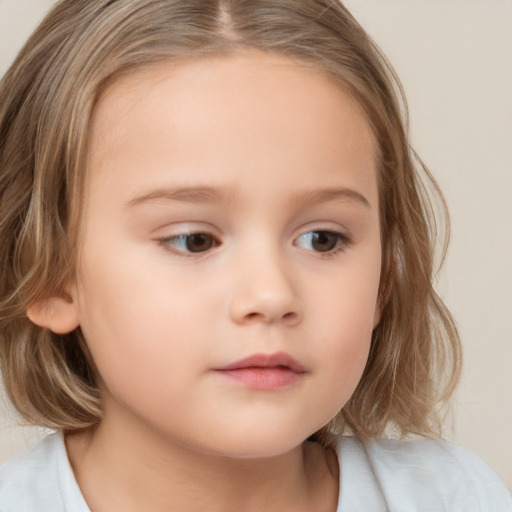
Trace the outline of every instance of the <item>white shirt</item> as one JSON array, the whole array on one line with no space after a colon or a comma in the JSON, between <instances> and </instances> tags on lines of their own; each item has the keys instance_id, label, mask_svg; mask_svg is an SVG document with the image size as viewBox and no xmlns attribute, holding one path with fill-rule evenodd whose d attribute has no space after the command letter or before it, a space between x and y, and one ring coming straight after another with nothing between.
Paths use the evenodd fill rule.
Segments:
<instances>
[{"instance_id":1,"label":"white shirt","mask_svg":"<svg viewBox=\"0 0 512 512\"><path fill-rule=\"evenodd\" d=\"M512 512L512 498L499 477L482 461L470 452L444 441L418 440L402 441L376 440L364 445L354 438L340 437L338 441L338 457L340 468L339 512ZM9 461L0 468L0 512L90 512L76 481L68 459L62 436L56 434L48 437L24 453Z\"/></svg>"}]
</instances>

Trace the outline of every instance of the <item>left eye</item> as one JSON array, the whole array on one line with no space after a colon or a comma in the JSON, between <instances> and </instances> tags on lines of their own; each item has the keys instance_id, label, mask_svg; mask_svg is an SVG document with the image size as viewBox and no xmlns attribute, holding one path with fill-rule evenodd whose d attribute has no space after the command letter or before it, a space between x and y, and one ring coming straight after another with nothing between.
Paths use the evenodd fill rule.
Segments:
<instances>
[{"instance_id":1,"label":"left eye","mask_svg":"<svg viewBox=\"0 0 512 512\"><path fill-rule=\"evenodd\" d=\"M218 245L218 243L212 235L205 233L192 233L194 234L180 235L170 237L162 241L166 245L171 247L178 252L189 253L202 253L207 251Z\"/></svg>"},{"instance_id":2,"label":"left eye","mask_svg":"<svg viewBox=\"0 0 512 512\"><path fill-rule=\"evenodd\" d=\"M311 231L300 236L296 241L296 245L305 249L323 253L330 252L341 247L347 243L347 237L341 233L330 231Z\"/></svg>"}]
</instances>

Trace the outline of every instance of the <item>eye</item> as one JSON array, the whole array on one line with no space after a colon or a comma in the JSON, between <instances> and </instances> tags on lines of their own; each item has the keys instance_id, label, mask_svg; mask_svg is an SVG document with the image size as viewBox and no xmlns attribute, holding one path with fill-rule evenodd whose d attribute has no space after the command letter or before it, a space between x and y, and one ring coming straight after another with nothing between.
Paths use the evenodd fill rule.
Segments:
<instances>
[{"instance_id":1,"label":"eye","mask_svg":"<svg viewBox=\"0 0 512 512\"><path fill-rule=\"evenodd\" d=\"M312 250L316 252L325 253L331 252L337 249L341 249L348 244L348 238L343 233L330 231L312 231L304 234L299 237L296 242L296 245L305 249Z\"/></svg>"},{"instance_id":2,"label":"eye","mask_svg":"<svg viewBox=\"0 0 512 512\"><path fill-rule=\"evenodd\" d=\"M217 240L212 235L205 233L194 233L190 234L185 234L173 236L160 240L161 243L179 253L203 253L217 246L218 244Z\"/></svg>"}]
</instances>

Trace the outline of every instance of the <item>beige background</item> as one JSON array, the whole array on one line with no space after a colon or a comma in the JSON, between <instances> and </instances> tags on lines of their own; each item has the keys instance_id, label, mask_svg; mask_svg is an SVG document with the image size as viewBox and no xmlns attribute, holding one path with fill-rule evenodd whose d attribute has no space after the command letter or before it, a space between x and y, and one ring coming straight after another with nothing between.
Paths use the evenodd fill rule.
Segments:
<instances>
[{"instance_id":1,"label":"beige background","mask_svg":"<svg viewBox=\"0 0 512 512\"><path fill-rule=\"evenodd\" d=\"M512 330L508 324L512 312L512 0L347 0L346 4L378 42L397 69L409 99L412 120L411 127L415 146L437 177L446 195L452 216L452 242L446 266L438 287L457 319L465 349L465 370L455 405L454 432L447 432L447 437L474 451L494 467L512 490ZM0 74L4 72L27 36L53 2L49 0L0 0ZM0 463L45 433L39 430L19 427L9 407L0 402Z\"/></svg>"}]
</instances>

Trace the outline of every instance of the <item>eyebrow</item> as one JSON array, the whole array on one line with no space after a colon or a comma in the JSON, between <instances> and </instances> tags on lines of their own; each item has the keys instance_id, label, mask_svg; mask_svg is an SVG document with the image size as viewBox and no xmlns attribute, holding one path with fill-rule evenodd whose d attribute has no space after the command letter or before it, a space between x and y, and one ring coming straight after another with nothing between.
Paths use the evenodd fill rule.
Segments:
<instances>
[{"instance_id":1,"label":"eyebrow","mask_svg":"<svg viewBox=\"0 0 512 512\"><path fill-rule=\"evenodd\" d=\"M159 188L132 199L127 202L127 207L132 207L149 202L156 201L173 201L195 203L214 203L233 200L234 194L232 191L226 192L220 189L205 186L191 187L183 186L185 187L167 188ZM311 207L321 203L343 200L351 200L361 204L366 208L371 209L371 205L367 198L359 192L350 188L338 187L315 190L305 190L298 193L293 197L293 202Z\"/></svg>"},{"instance_id":2,"label":"eyebrow","mask_svg":"<svg viewBox=\"0 0 512 512\"><path fill-rule=\"evenodd\" d=\"M148 202L165 200L170 201L197 203L208 203L221 202L224 198L226 194L223 193L218 189L210 187L185 187L167 188L159 188L145 194L136 197L127 202L127 206L131 207Z\"/></svg>"},{"instance_id":3,"label":"eyebrow","mask_svg":"<svg viewBox=\"0 0 512 512\"><path fill-rule=\"evenodd\" d=\"M298 203L304 204L311 207L321 203L338 201L347 199L359 203L368 209L371 209L371 205L368 199L361 193L353 189L341 187L336 187L334 188L328 188L317 190L308 190L299 193L295 196L294 200Z\"/></svg>"}]
</instances>

